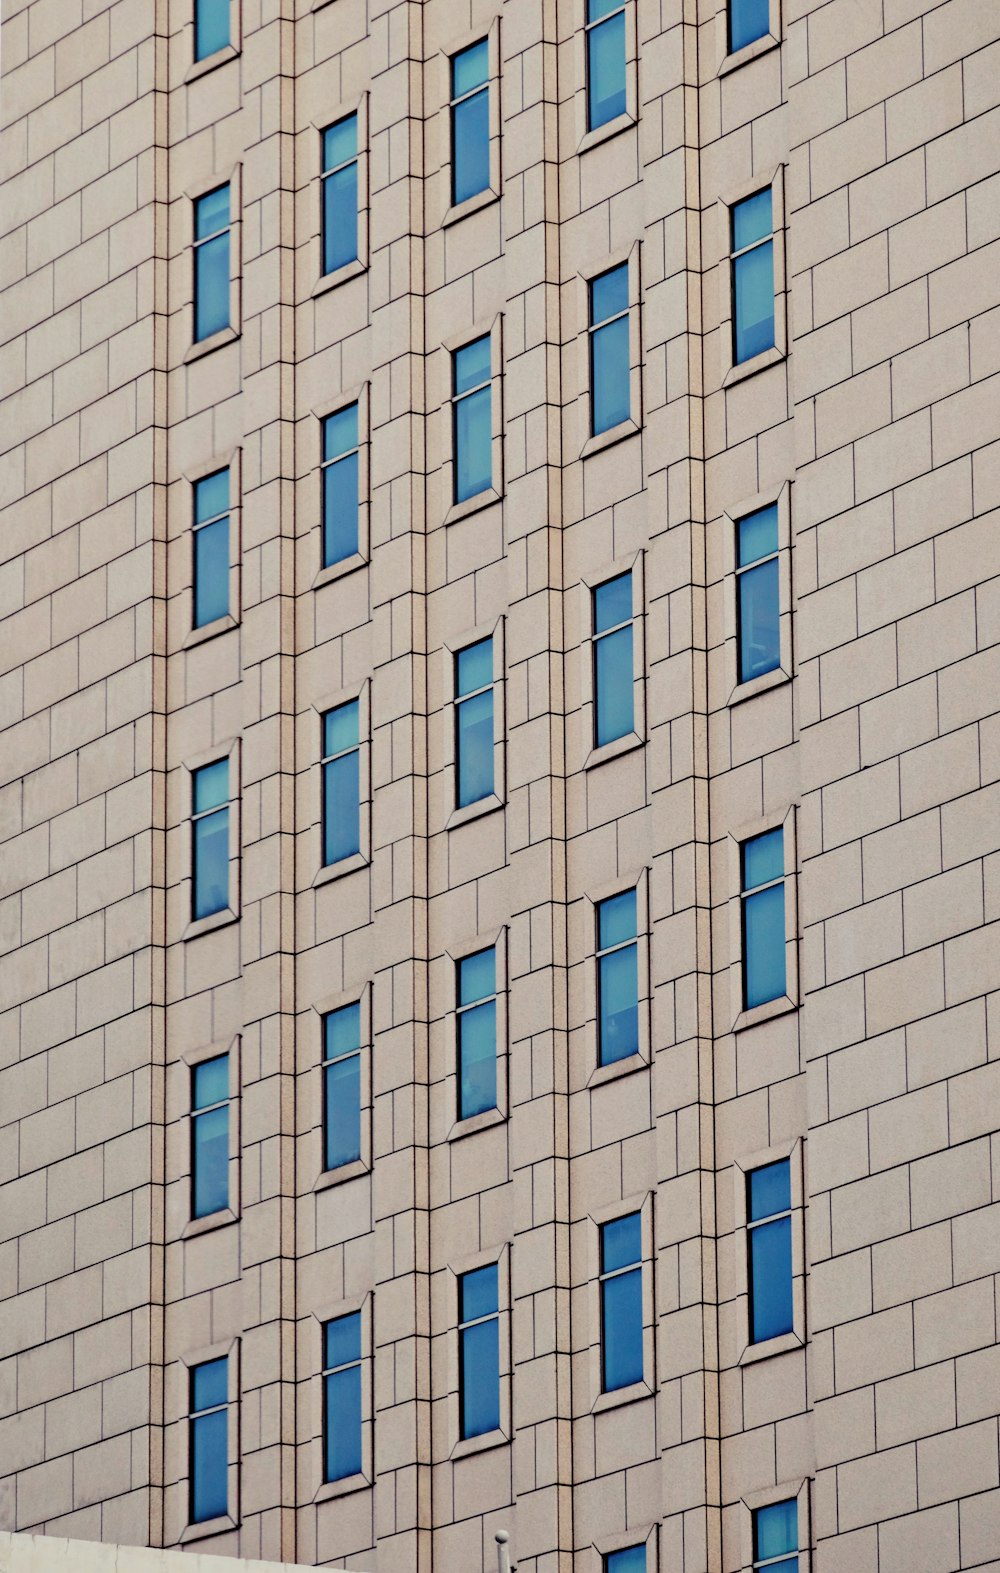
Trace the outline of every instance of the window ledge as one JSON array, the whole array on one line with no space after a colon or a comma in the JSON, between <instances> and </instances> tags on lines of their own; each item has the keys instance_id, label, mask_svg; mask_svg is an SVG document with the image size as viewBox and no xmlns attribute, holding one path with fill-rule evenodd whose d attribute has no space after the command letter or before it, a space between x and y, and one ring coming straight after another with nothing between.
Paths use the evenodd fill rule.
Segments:
<instances>
[{"instance_id":1,"label":"window ledge","mask_svg":"<svg viewBox=\"0 0 1000 1573\"><path fill-rule=\"evenodd\" d=\"M579 143L576 151L579 156L637 124L636 116L628 110L621 114L593 129L586 132Z\"/></svg>"},{"instance_id":2,"label":"window ledge","mask_svg":"<svg viewBox=\"0 0 1000 1573\"><path fill-rule=\"evenodd\" d=\"M621 756L645 745L645 739L634 731L591 750L584 762L583 769L588 770Z\"/></svg>"},{"instance_id":3,"label":"window ledge","mask_svg":"<svg viewBox=\"0 0 1000 1573\"><path fill-rule=\"evenodd\" d=\"M448 1132L446 1140L451 1142L506 1123L507 1116L498 1107L483 1111L476 1115L457 1120Z\"/></svg>"},{"instance_id":4,"label":"window ledge","mask_svg":"<svg viewBox=\"0 0 1000 1573\"><path fill-rule=\"evenodd\" d=\"M471 1455L480 1453L510 1444L510 1437L501 1427L475 1437L459 1440L454 1446L450 1455L451 1460L455 1460Z\"/></svg>"},{"instance_id":5,"label":"window ledge","mask_svg":"<svg viewBox=\"0 0 1000 1573\"><path fill-rule=\"evenodd\" d=\"M781 665L746 682L736 683L726 703L731 707L737 705L762 693L790 682L792 674Z\"/></svg>"},{"instance_id":6,"label":"window ledge","mask_svg":"<svg viewBox=\"0 0 1000 1573\"><path fill-rule=\"evenodd\" d=\"M803 1340L794 1330L770 1339L747 1345L740 1357L739 1365L743 1366L805 1347Z\"/></svg>"},{"instance_id":7,"label":"window ledge","mask_svg":"<svg viewBox=\"0 0 1000 1573\"><path fill-rule=\"evenodd\" d=\"M203 339L192 343L183 357L183 364L187 364L197 360L228 344L238 341L240 333L230 325Z\"/></svg>"},{"instance_id":8,"label":"window ledge","mask_svg":"<svg viewBox=\"0 0 1000 1573\"><path fill-rule=\"evenodd\" d=\"M358 257L327 274L321 274L310 292L313 297L321 295L366 272L368 266Z\"/></svg>"},{"instance_id":9,"label":"window ledge","mask_svg":"<svg viewBox=\"0 0 1000 1573\"><path fill-rule=\"evenodd\" d=\"M358 852L342 859L335 863L321 866L312 882L314 888L324 885L368 866L369 862L368 856L362 852Z\"/></svg>"},{"instance_id":10,"label":"window ledge","mask_svg":"<svg viewBox=\"0 0 1000 1573\"><path fill-rule=\"evenodd\" d=\"M502 493L495 488L491 487L462 501L451 505L445 515L443 522L446 526L453 524L481 510L500 502Z\"/></svg>"},{"instance_id":11,"label":"window ledge","mask_svg":"<svg viewBox=\"0 0 1000 1573\"><path fill-rule=\"evenodd\" d=\"M648 1070L650 1061L641 1051L604 1064L598 1064L590 1075L586 1084L589 1089L634 1073L641 1070Z\"/></svg>"},{"instance_id":12,"label":"window ledge","mask_svg":"<svg viewBox=\"0 0 1000 1573\"><path fill-rule=\"evenodd\" d=\"M768 32L740 49L725 56L718 68L718 76L724 76L776 48L780 47L780 40L772 33Z\"/></svg>"},{"instance_id":13,"label":"window ledge","mask_svg":"<svg viewBox=\"0 0 1000 1573\"><path fill-rule=\"evenodd\" d=\"M239 1520L227 1514L201 1522L188 1524L180 1537L181 1544L204 1539L238 1529L239 1525Z\"/></svg>"},{"instance_id":14,"label":"window ledge","mask_svg":"<svg viewBox=\"0 0 1000 1573\"><path fill-rule=\"evenodd\" d=\"M627 438L640 433L641 428L635 419L629 418L598 434L590 436L581 449L580 458L584 459L608 448Z\"/></svg>"},{"instance_id":15,"label":"window ledge","mask_svg":"<svg viewBox=\"0 0 1000 1573\"><path fill-rule=\"evenodd\" d=\"M180 1236L181 1240L195 1237L238 1223L238 1216L232 1209L227 1207L201 1217L190 1220L183 1230Z\"/></svg>"},{"instance_id":16,"label":"window ledge","mask_svg":"<svg viewBox=\"0 0 1000 1573\"><path fill-rule=\"evenodd\" d=\"M359 551L335 563L321 568L317 573L312 583L312 589L317 590L328 584L336 581L368 565L368 559Z\"/></svg>"},{"instance_id":17,"label":"window ledge","mask_svg":"<svg viewBox=\"0 0 1000 1573\"><path fill-rule=\"evenodd\" d=\"M503 801L495 792L463 807L454 809L447 820L444 829L449 830L457 828L473 820L502 809L504 805Z\"/></svg>"},{"instance_id":18,"label":"window ledge","mask_svg":"<svg viewBox=\"0 0 1000 1573\"><path fill-rule=\"evenodd\" d=\"M649 1384L644 1379L624 1387L608 1392L600 1392L591 1407L591 1413L596 1414L655 1396Z\"/></svg>"},{"instance_id":19,"label":"window ledge","mask_svg":"<svg viewBox=\"0 0 1000 1573\"><path fill-rule=\"evenodd\" d=\"M237 619L230 614L225 615L197 628L193 628L183 640L181 648L187 649L193 648L229 631L236 629L239 625Z\"/></svg>"},{"instance_id":20,"label":"window ledge","mask_svg":"<svg viewBox=\"0 0 1000 1573\"><path fill-rule=\"evenodd\" d=\"M783 995L773 1000L768 1001L758 1006L743 1010L738 1016L731 1031L738 1033L797 1009L797 1004L789 995Z\"/></svg>"},{"instance_id":21,"label":"window ledge","mask_svg":"<svg viewBox=\"0 0 1000 1573\"><path fill-rule=\"evenodd\" d=\"M314 1182L312 1189L318 1191L329 1189L371 1172L369 1164L362 1158L338 1166L332 1169L322 1171Z\"/></svg>"},{"instance_id":22,"label":"window ledge","mask_svg":"<svg viewBox=\"0 0 1000 1573\"><path fill-rule=\"evenodd\" d=\"M499 201L501 192L490 186L459 203L449 207L441 221L441 228L448 227L477 212Z\"/></svg>"},{"instance_id":23,"label":"window ledge","mask_svg":"<svg viewBox=\"0 0 1000 1573\"><path fill-rule=\"evenodd\" d=\"M181 938L185 942L239 921L239 914L231 908L227 908L200 919L192 919L182 933Z\"/></svg>"},{"instance_id":24,"label":"window ledge","mask_svg":"<svg viewBox=\"0 0 1000 1573\"><path fill-rule=\"evenodd\" d=\"M238 58L240 51L230 43L203 59L192 63L183 79L185 86L226 64Z\"/></svg>"},{"instance_id":25,"label":"window ledge","mask_svg":"<svg viewBox=\"0 0 1000 1573\"><path fill-rule=\"evenodd\" d=\"M723 380L723 387L727 388L786 359L785 351L776 345L747 360L731 366Z\"/></svg>"},{"instance_id":26,"label":"window ledge","mask_svg":"<svg viewBox=\"0 0 1000 1573\"><path fill-rule=\"evenodd\" d=\"M319 1502L341 1497L371 1487L372 1481L363 1471L335 1481L325 1482L319 1487L313 1500Z\"/></svg>"}]
</instances>

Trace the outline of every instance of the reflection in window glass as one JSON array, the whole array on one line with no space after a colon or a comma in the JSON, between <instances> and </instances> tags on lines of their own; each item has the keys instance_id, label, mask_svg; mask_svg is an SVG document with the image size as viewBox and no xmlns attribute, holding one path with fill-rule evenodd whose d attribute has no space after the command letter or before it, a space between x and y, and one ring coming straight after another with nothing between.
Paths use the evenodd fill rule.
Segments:
<instances>
[{"instance_id":1,"label":"reflection in window glass","mask_svg":"<svg viewBox=\"0 0 1000 1573\"><path fill-rule=\"evenodd\" d=\"M195 39L194 58L197 63L229 45L230 41L230 0L195 0Z\"/></svg>"},{"instance_id":2,"label":"reflection in window glass","mask_svg":"<svg viewBox=\"0 0 1000 1573\"><path fill-rule=\"evenodd\" d=\"M598 1061L600 1065L610 1064L639 1052L638 1013L638 962L636 892L632 889L597 903Z\"/></svg>"},{"instance_id":3,"label":"reflection in window glass","mask_svg":"<svg viewBox=\"0 0 1000 1573\"><path fill-rule=\"evenodd\" d=\"M733 53L768 34L770 25L769 10L769 0L729 0L728 30L729 34L729 52Z\"/></svg>"},{"instance_id":4,"label":"reflection in window glass","mask_svg":"<svg viewBox=\"0 0 1000 1573\"><path fill-rule=\"evenodd\" d=\"M625 8L621 0L587 0L586 44L587 60L587 130L594 130L626 112L626 49Z\"/></svg>"},{"instance_id":5,"label":"reflection in window glass","mask_svg":"<svg viewBox=\"0 0 1000 1573\"><path fill-rule=\"evenodd\" d=\"M322 271L326 276L358 258L358 118L356 112L337 122L322 133Z\"/></svg>"},{"instance_id":6,"label":"reflection in window glass","mask_svg":"<svg viewBox=\"0 0 1000 1573\"><path fill-rule=\"evenodd\" d=\"M453 353L453 404L454 502L461 502L492 487L492 420L491 335L485 335Z\"/></svg>"},{"instance_id":7,"label":"reflection in window glass","mask_svg":"<svg viewBox=\"0 0 1000 1573\"><path fill-rule=\"evenodd\" d=\"M362 1472L362 1347L361 1312L356 1312L326 1322L323 1331L324 1440L324 1479L328 1482L340 1480Z\"/></svg>"},{"instance_id":8,"label":"reflection in window glass","mask_svg":"<svg viewBox=\"0 0 1000 1573\"><path fill-rule=\"evenodd\" d=\"M189 1512L191 1523L200 1523L226 1514L228 1505L228 1358L222 1357L193 1366L190 1371L189 1468Z\"/></svg>"},{"instance_id":9,"label":"reflection in window glass","mask_svg":"<svg viewBox=\"0 0 1000 1573\"><path fill-rule=\"evenodd\" d=\"M460 1433L462 1440L498 1429L500 1425L498 1266L493 1264L459 1276L459 1389Z\"/></svg>"},{"instance_id":10,"label":"reflection in window glass","mask_svg":"<svg viewBox=\"0 0 1000 1573\"><path fill-rule=\"evenodd\" d=\"M196 482L194 487L193 570L194 628L200 628L228 614L230 558L229 531L229 469L222 469Z\"/></svg>"},{"instance_id":11,"label":"reflection in window glass","mask_svg":"<svg viewBox=\"0 0 1000 1573\"><path fill-rule=\"evenodd\" d=\"M451 90L452 204L458 204L489 188L489 42L484 38L451 58Z\"/></svg>"},{"instance_id":12,"label":"reflection in window glass","mask_svg":"<svg viewBox=\"0 0 1000 1573\"><path fill-rule=\"evenodd\" d=\"M323 1022L324 1130L324 1169L328 1171L361 1158L361 1006L355 1002L325 1015Z\"/></svg>"},{"instance_id":13,"label":"reflection in window glass","mask_svg":"<svg viewBox=\"0 0 1000 1573\"><path fill-rule=\"evenodd\" d=\"M494 790L494 711L493 688L493 640L488 638L458 651L455 660L456 705L455 710L456 806L463 807L492 795Z\"/></svg>"},{"instance_id":14,"label":"reflection in window glass","mask_svg":"<svg viewBox=\"0 0 1000 1573\"><path fill-rule=\"evenodd\" d=\"M783 829L779 827L743 843L741 849L744 1007L749 1009L784 995L786 982L785 933L784 854Z\"/></svg>"},{"instance_id":15,"label":"reflection in window glass","mask_svg":"<svg viewBox=\"0 0 1000 1573\"><path fill-rule=\"evenodd\" d=\"M624 263L593 279L590 284L590 361L592 434L597 435L627 420L630 414L629 293L628 263Z\"/></svg>"},{"instance_id":16,"label":"reflection in window glass","mask_svg":"<svg viewBox=\"0 0 1000 1573\"><path fill-rule=\"evenodd\" d=\"M636 1212L600 1226L600 1282L602 1391L613 1391L643 1379L643 1351L641 1215Z\"/></svg>"},{"instance_id":17,"label":"reflection in window glass","mask_svg":"<svg viewBox=\"0 0 1000 1573\"><path fill-rule=\"evenodd\" d=\"M199 342L230 325L230 186L225 184L197 199L194 204L194 340Z\"/></svg>"},{"instance_id":18,"label":"reflection in window glass","mask_svg":"<svg viewBox=\"0 0 1000 1573\"><path fill-rule=\"evenodd\" d=\"M497 1104L496 1019L496 958L494 946L458 960L457 967L458 1118L465 1119L494 1108Z\"/></svg>"},{"instance_id":19,"label":"reflection in window glass","mask_svg":"<svg viewBox=\"0 0 1000 1573\"><path fill-rule=\"evenodd\" d=\"M354 700L326 712L322 717L323 731L322 781L323 785L322 817L323 865L328 866L360 852L360 767L359 702Z\"/></svg>"},{"instance_id":20,"label":"reflection in window glass","mask_svg":"<svg viewBox=\"0 0 1000 1573\"><path fill-rule=\"evenodd\" d=\"M192 776L192 917L197 920L224 910L229 906L229 761L224 759L194 770Z\"/></svg>"},{"instance_id":21,"label":"reflection in window glass","mask_svg":"<svg viewBox=\"0 0 1000 1573\"><path fill-rule=\"evenodd\" d=\"M354 555L359 548L359 410L356 401L323 419L322 496L323 567L329 567Z\"/></svg>"},{"instance_id":22,"label":"reflection in window glass","mask_svg":"<svg viewBox=\"0 0 1000 1573\"><path fill-rule=\"evenodd\" d=\"M792 1331L793 1319L790 1162L786 1159L750 1171L747 1177L748 1256L751 1341L756 1343Z\"/></svg>"},{"instance_id":23,"label":"reflection in window glass","mask_svg":"<svg viewBox=\"0 0 1000 1573\"><path fill-rule=\"evenodd\" d=\"M769 187L731 207L734 362L739 364L773 347L775 342L775 307L772 220L772 191Z\"/></svg>"},{"instance_id":24,"label":"reflection in window glass","mask_svg":"<svg viewBox=\"0 0 1000 1573\"><path fill-rule=\"evenodd\" d=\"M192 1217L197 1219L229 1207L229 1057L225 1054L201 1062L192 1069Z\"/></svg>"},{"instance_id":25,"label":"reflection in window glass","mask_svg":"<svg viewBox=\"0 0 1000 1573\"><path fill-rule=\"evenodd\" d=\"M632 576L630 572L617 576L593 589L594 741L598 747L631 733L634 729L634 689L632 599Z\"/></svg>"},{"instance_id":26,"label":"reflection in window glass","mask_svg":"<svg viewBox=\"0 0 1000 1573\"><path fill-rule=\"evenodd\" d=\"M798 1525L797 1500L793 1498L756 1509L753 1513L753 1569L766 1568L771 1573L798 1573Z\"/></svg>"},{"instance_id":27,"label":"reflection in window glass","mask_svg":"<svg viewBox=\"0 0 1000 1573\"><path fill-rule=\"evenodd\" d=\"M738 662L738 680L745 683L780 666L779 607L778 517L776 502L737 521L737 567L736 571Z\"/></svg>"}]
</instances>

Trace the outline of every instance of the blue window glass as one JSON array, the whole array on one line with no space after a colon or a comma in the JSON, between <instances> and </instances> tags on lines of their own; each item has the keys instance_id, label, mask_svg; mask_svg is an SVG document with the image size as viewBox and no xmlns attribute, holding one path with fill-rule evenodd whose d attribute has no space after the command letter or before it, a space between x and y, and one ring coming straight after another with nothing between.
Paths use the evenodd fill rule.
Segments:
<instances>
[{"instance_id":1,"label":"blue window glass","mask_svg":"<svg viewBox=\"0 0 1000 1573\"><path fill-rule=\"evenodd\" d=\"M488 638L459 651L456 656L455 754L456 802L459 808L492 795L494 787L493 641Z\"/></svg>"},{"instance_id":2,"label":"blue window glass","mask_svg":"<svg viewBox=\"0 0 1000 1573\"><path fill-rule=\"evenodd\" d=\"M774 346L775 312L771 188L767 188L731 207L734 363L741 363Z\"/></svg>"},{"instance_id":3,"label":"blue window glass","mask_svg":"<svg viewBox=\"0 0 1000 1573\"><path fill-rule=\"evenodd\" d=\"M324 1386L324 1478L328 1483L360 1473L362 1469L362 1343L361 1312L356 1312L329 1321L324 1326L323 1376Z\"/></svg>"},{"instance_id":4,"label":"blue window glass","mask_svg":"<svg viewBox=\"0 0 1000 1573\"><path fill-rule=\"evenodd\" d=\"M497 1107L496 1016L496 963L495 948L491 947L459 960L457 964L457 980L458 1118L463 1119Z\"/></svg>"},{"instance_id":5,"label":"blue window glass","mask_svg":"<svg viewBox=\"0 0 1000 1573\"><path fill-rule=\"evenodd\" d=\"M189 1509L191 1522L198 1523L224 1515L228 1508L228 1358L222 1357L192 1367L190 1372L189 1467Z\"/></svg>"},{"instance_id":6,"label":"blue window glass","mask_svg":"<svg viewBox=\"0 0 1000 1573\"><path fill-rule=\"evenodd\" d=\"M195 0L195 38L194 59L199 62L230 44L230 0Z\"/></svg>"},{"instance_id":7,"label":"blue window glass","mask_svg":"<svg viewBox=\"0 0 1000 1573\"><path fill-rule=\"evenodd\" d=\"M360 766L359 703L355 700L327 712L323 715L323 756L322 761L323 791L322 820L323 862L325 867L360 852Z\"/></svg>"},{"instance_id":8,"label":"blue window glass","mask_svg":"<svg viewBox=\"0 0 1000 1573\"><path fill-rule=\"evenodd\" d=\"M646 1548L644 1543L609 1553L604 1558L604 1567L605 1573L645 1573L646 1565Z\"/></svg>"},{"instance_id":9,"label":"blue window glass","mask_svg":"<svg viewBox=\"0 0 1000 1573\"><path fill-rule=\"evenodd\" d=\"M729 52L735 52L768 34L770 25L769 12L769 0L729 0L729 16L728 21L729 41Z\"/></svg>"},{"instance_id":10,"label":"blue window glass","mask_svg":"<svg viewBox=\"0 0 1000 1573\"><path fill-rule=\"evenodd\" d=\"M353 403L323 419L323 456L321 465L323 480L323 566L327 567L342 561L356 553L359 548L359 414L358 403Z\"/></svg>"},{"instance_id":11,"label":"blue window glass","mask_svg":"<svg viewBox=\"0 0 1000 1573\"><path fill-rule=\"evenodd\" d=\"M492 414L491 341L489 335L485 335L453 353L453 397L454 501L461 502L492 487Z\"/></svg>"},{"instance_id":12,"label":"blue window glass","mask_svg":"<svg viewBox=\"0 0 1000 1573\"><path fill-rule=\"evenodd\" d=\"M352 114L335 123L322 133L322 269L324 276L358 259L358 133L357 114Z\"/></svg>"},{"instance_id":13,"label":"blue window glass","mask_svg":"<svg viewBox=\"0 0 1000 1573\"><path fill-rule=\"evenodd\" d=\"M227 759L222 759L192 772L193 801L192 806L192 917L200 919L226 909L229 904L229 767Z\"/></svg>"},{"instance_id":14,"label":"blue window glass","mask_svg":"<svg viewBox=\"0 0 1000 1573\"><path fill-rule=\"evenodd\" d=\"M786 980L785 947L784 852L782 827L777 828L743 843L741 850L742 868L742 917L744 1005L748 1009L784 995Z\"/></svg>"},{"instance_id":15,"label":"blue window glass","mask_svg":"<svg viewBox=\"0 0 1000 1573\"><path fill-rule=\"evenodd\" d=\"M216 472L196 482L194 488L193 568L194 628L200 628L228 614L230 558L229 535L229 468Z\"/></svg>"},{"instance_id":16,"label":"blue window glass","mask_svg":"<svg viewBox=\"0 0 1000 1573\"><path fill-rule=\"evenodd\" d=\"M738 675L740 682L746 682L780 666L780 623L777 503L739 519L737 526L737 609Z\"/></svg>"},{"instance_id":17,"label":"blue window glass","mask_svg":"<svg viewBox=\"0 0 1000 1573\"><path fill-rule=\"evenodd\" d=\"M359 1003L353 1003L324 1016L324 1169L331 1170L361 1158L361 1009Z\"/></svg>"},{"instance_id":18,"label":"blue window glass","mask_svg":"<svg viewBox=\"0 0 1000 1573\"><path fill-rule=\"evenodd\" d=\"M588 130L593 130L626 112L626 49L625 10L621 0L588 0L586 29Z\"/></svg>"},{"instance_id":19,"label":"blue window glass","mask_svg":"<svg viewBox=\"0 0 1000 1573\"><path fill-rule=\"evenodd\" d=\"M494 1264L459 1276L459 1399L461 1436L464 1440L500 1428L500 1412L498 1267Z\"/></svg>"},{"instance_id":20,"label":"blue window glass","mask_svg":"<svg viewBox=\"0 0 1000 1573\"><path fill-rule=\"evenodd\" d=\"M202 1062L193 1067L192 1079L192 1216L198 1219L229 1206L229 1058L224 1054Z\"/></svg>"},{"instance_id":21,"label":"blue window glass","mask_svg":"<svg viewBox=\"0 0 1000 1573\"><path fill-rule=\"evenodd\" d=\"M602 1225L600 1231L601 1368L603 1391L613 1391L643 1379L643 1344L641 1215L636 1212Z\"/></svg>"},{"instance_id":22,"label":"blue window glass","mask_svg":"<svg viewBox=\"0 0 1000 1573\"><path fill-rule=\"evenodd\" d=\"M230 325L230 187L226 183L196 200L194 206L194 340L199 342Z\"/></svg>"},{"instance_id":23,"label":"blue window glass","mask_svg":"<svg viewBox=\"0 0 1000 1573\"><path fill-rule=\"evenodd\" d=\"M628 266L626 262L590 281L590 355L592 432L596 435L628 419L630 414L629 291Z\"/></svg>"},{"instance_id":24,"label":"blue window glass","mask_svg":"<svg viewBox=\"0 0 1000 1573\"><path fill-rule=\"evenodd\" d=\"M752 1170L747 1177L748 1265L751 1341L758 1342L792 1331L793 1323L790 1161L786 1159Z\"/></svg>"},{"instance_id":25,"label":"blue window glass","mask_svg":"<svg viewBox=\"0 0 1000 1573\"><path fill-rule=\"evenodd\" d=\"M638 1015L638 964L636 891L630 890L597 903L598 1063L603 1066L639 1052Z\"/></svg>"},{"instance_id":26,"label":"blue window glass","mask_svg":"<svg viewBox=\"0 0 1000 1573\"><path fill-rule=\"evenodd\" d=\"M756 1509L753 1513L753 1568L768 1568L768 1573L798 1573L798 1519L796 1498L792 1498Z\"/></svg>"},{"instance_id":27,"label":"blue window glass","mask_svg":"<svg viewBox=\"0 0 1000 1573\"><path fill-rule=\"evenodd\" d=\"M632 607L632 574L627 572L596 587L593 592L594 729L596 746L600 746L634 731L634 685Z\"/></svg>"},{"instance_id":28,"label":"blue window glass","mask_svg":"<svg viewBox=\"0 0 1000 1573\"><path fill-rule=\"evenodd\" d=\"M452 204L458 204L489 188L489 58L488 41L484 39L451 57L451 86Z\"/></svg>"}]
</instances>

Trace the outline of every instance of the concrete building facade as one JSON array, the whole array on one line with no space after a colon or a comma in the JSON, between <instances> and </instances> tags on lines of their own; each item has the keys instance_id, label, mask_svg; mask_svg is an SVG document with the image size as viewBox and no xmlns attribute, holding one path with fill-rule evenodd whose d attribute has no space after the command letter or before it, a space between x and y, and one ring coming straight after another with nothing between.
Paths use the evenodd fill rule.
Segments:
<instances>
[{"instance_id":1,"label":"concrete building facade","mask_svg":"<svg viewBox=\"0 0 1000 1573\"><path fill-rule=\"evenodd\" d=\"M727 0L230 0L224 43L199 60L193 0L3 0L0 387L0 1529L218 1555L406 1573L463 1573L491 1564L502 1527L524 1573L599 1572L614 1553L643 1545L647 1573L746 1573L769 1559L756 1514L795 1502L798 1569L818 1573L939 1573L1000 1568L1000 17L992 0L767 0L761 36L735 50ZM791 1329L753 1339L748 1175L788 1161ZM602 1226L639 1216L642 1349L639 1380L603 1390ZM496 959L496 1107L456 1118L458 963L491 947ZM461 1436L460 1276L496 1264L500 1425ZM738 525L765 509L774 521L780 660L753 679L740 670ZM595 738L595 589L630 573L633 720L614 742ZM774 344L736 359L734 210L769 189ZM456 808L456 653L492 639L493 791ZM748 843L780 829L784 984L762 1005L747 998ZM324 1480L324 1324L360 1314L360 1469ZM227 1511L191 1523L191 1368L226 1357ZM601 1064L600 902L634 894L634 1052ZM228 1205L191 1217L194 1072L228 1055ZM357 1004L360 1157L324 1163L324 1018ZM489 180L478 196L454 202L453 57L483 40L489 93ZM593 280L624 266L627 415L592 435ZM457 502L455 351L487 340L491 485ZM324 422L357 405L358 550L324 568ZM357 704L358 849L333 864L324 857L325 716ZM192 534L197 483L229 470L226 611L196 627ZM202 918L191 894L199 770L226 761L226 901ZM325 131L356 116L357 257L325 267ZM229 295L218 330L196 336L198 203L228 185ZM624 108L589 130L588 28L613 9L624 45Z\"/></svg>"}]
</instances>

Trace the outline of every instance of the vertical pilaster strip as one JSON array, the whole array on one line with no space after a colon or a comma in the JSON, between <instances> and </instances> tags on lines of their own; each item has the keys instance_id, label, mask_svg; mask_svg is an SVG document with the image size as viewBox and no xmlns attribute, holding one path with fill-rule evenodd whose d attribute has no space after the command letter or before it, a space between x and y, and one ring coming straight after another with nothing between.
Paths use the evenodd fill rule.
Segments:
<instances>
[{"instance_id":1,"label":"vertical pilaster strip","mask_svg":"<svg viewBox=\"0 0 1000 1573\"><path fill-rule=\"evenodd\" d=\"M370 102L370 315L372 330L371 427L371 573L374 658L371 692L372 790L372 915L380 937L373 991L373 1142L376 1533L380 1573L426 1573L430 1566L430 1321L428 1152L426 526L424 330L423 52L422 7L418 0L372 0L369 11L372 82Z\"/></svg>"},{"instance_id":2,"label":"vertical pilaster strip","mask_svg":"<svg viewBox=\"0 0 1000 1573\"><path fill-rule=\"evenodd\" d=\"M294 357L293 263L294 143L294 0L275 0L265 7L243 7L242 309L242 380L245 427L243 476L243 721L240 765L242 862L241 954L244 1009L242 1052L242 1219L240 1235L243 1323L241 1365L241 1552L253 1558L295 1561L294 1024Z\"/></svg>"}]
</instances>

